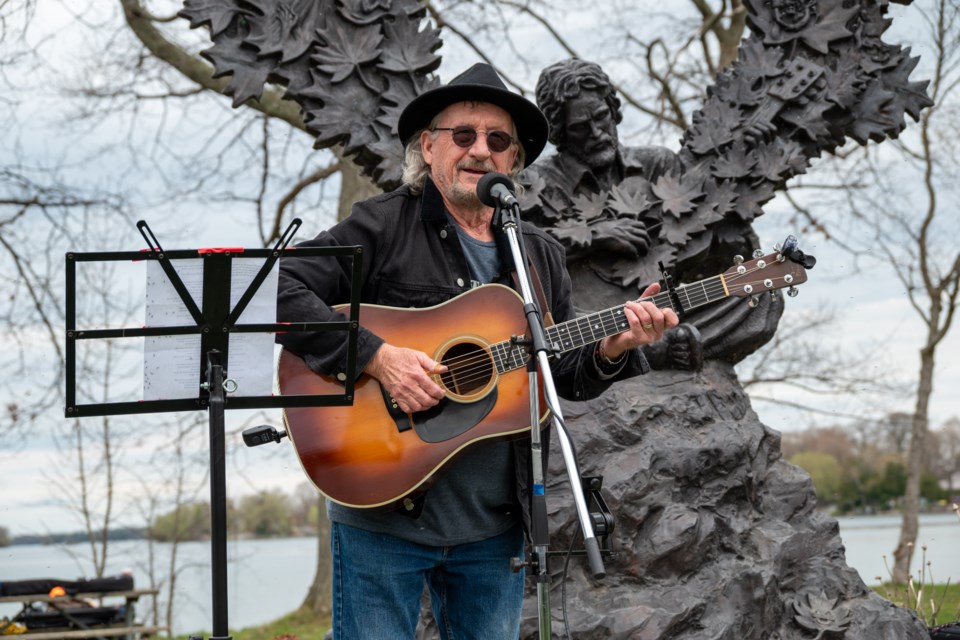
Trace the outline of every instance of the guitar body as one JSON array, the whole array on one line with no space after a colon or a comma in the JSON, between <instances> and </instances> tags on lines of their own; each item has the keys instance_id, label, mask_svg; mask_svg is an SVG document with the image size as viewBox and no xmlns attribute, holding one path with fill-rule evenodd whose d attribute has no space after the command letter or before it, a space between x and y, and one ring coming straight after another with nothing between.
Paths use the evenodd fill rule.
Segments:
<instances>
[{"instance_id":1,"label":"guitar body","mask_svg":"<svg viewBox=\"0 0 960 640\"><path fill-rule=\"evenodd\" d=\"M433 376L447 394L437 407L408 416L393 405L376 380L364 375L356 383L353 407L286 408L287 429L305 471L320 491L338 503L357 508L388 507L423 490L442 465L472 444L486 440L526 434L530 424L528 375L524 364L530 355L509 340L527 332L522 300L512 289L499 285L488 285L471 290L439 306L421 309L403 309L362 304L361 323L390 344L420 350L448 367L449 372ZM794 286L807 280L805 271L815 265L815 259L802 253L791 235L782 250L749 261L737 260L737 264L721 274L642 299L663 308L685 311L733 296L745 298L789 287L788 293L796 293ZM546 328L547 342L563 353L630 329L622 305L576 318ZM332 378L314 373L299 357L283 350L278 365L279 388L283 395L342 394L343 387ZM540 388L540 408L546 408Z\"/></svg>"},{"instance_id":2,"label":"guitar body","mask_svg":"<svg viewBox=\"0 0 960 640\"><path fill-rule=\"evenodd\" d=\"M378 381L364 374L355 385L354 405L338 407L285 408L284 416L290 437L306 474L323 494L342 505L361 508L389 507L425 489L439 468L471 444L490 439L523 435L529 431L530 417L528 375L525 366L498 373L498 354L489 347L527 331L521 299L512 289L498 285L487 285L467 292L441 305L420 309L404 309L361 304L360 323L390 344L420 350L455 370L456 363L469 363L470 376L435 376L448 393L438 409L412 415L415 424L411 425L407 415L392 408ZM301 358L283 349L277 370L282 395L341 394L344 387L333 378L313 372Z\"/></svg>"}]
</instances>

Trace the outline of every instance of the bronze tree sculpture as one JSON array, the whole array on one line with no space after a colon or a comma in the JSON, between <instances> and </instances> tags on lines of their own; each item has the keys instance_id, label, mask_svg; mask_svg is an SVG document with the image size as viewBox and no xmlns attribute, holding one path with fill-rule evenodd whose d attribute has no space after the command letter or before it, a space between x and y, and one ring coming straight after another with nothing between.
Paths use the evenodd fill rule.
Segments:
<instances>
[{"instance_id":1,"label":"bronze tree sculpture","mask_svg":"<svg viewBox=\"0 0 960 640\"><path fill-rule=\"evenodd\" d=\"M617 555L604 582L594 583L576 563L566 581L570 630L576 638L701 638L705 639L870 638L927 638L927 632L914 615L877 598L846 563L836 521L819 514L809 476L781 459L778 434L760 423L735 375L733 364L770 339L783 305L765 296L755 308L727 303L688 319L701 331L704 358L663 359L660 371L616 386L598 400L564 407L587 475L603 475L606 494L618 521L613 537ZM807 170L812 159L852 139L862 143L895 137L929 103L924 83L909 80L917 61L908 50L881 40L889 24L887 0L746 0L752 35L741 44L738 60L720 75L674 155L651 175L629 175L601 188L574 190L535 165L526 176L528 214L568 245L581 307L611 306L658 276L656 264L662 260L680 280L719 273L733 256L756 248L750 223L789 178ZM228 90L236 105L259 96L265 82L280 83L303 110L305 123L320 147L338 144L385 189L398 184L402 149L395 136L398 112L411 98L437 82L439 32L424 21L425 7L413 0L186 0L182 14L195 26L208 25L215 45L204 53L220 75L232 75ZM549 488L554 545L564 549L576 535L576 523L563 497L566 488L557 483ZM620 221L634 229L634 248L591 247L597 229L614 227ZM535 637L536 611L531 600L523 637ZM695 331L683 338L698 349Z\"/></svg>"}]
</instances>

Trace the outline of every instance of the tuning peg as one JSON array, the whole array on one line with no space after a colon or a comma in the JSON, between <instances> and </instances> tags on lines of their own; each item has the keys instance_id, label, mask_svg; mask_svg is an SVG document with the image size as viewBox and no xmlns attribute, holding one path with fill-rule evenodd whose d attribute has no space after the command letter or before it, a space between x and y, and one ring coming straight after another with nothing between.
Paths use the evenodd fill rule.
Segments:
<instances>
[{"instance_id":1,"label":"tuning peg","mask_svg":"<svg viewBox=\"0 0 960 640\"><path fill-rule=\"evenodd\" d=\"M799 291L796 287L792 286L788 289L787 294L791 297L795 297L798 295Z\"/></svg>"},{"instance_id":2,"label":"tuning peg","mask_svg":"<svg viewBox=\"0 0 960 640\"><path fill-rule=\"evenodd\" d=\"M782 244L780 243L776 243L775 245L774 243L773 250L775 252L780 252L782 248Z\"/></svg>"},{"instance_id":3,"label":"tuning peg","mask_svg":"<svg viewBox=\"0 0 960 640\"><path fill-rule=\"evenodd\" d=\"M758 249L753 252L753 258L759 258L763 257L764 253L761 249Z\"/></svg>"},{"instance_id":4,"label":"tuning peg","mask_svg":"<svg viewBox=\"0 0 960 640\"><path fill-rule=\"evenodd\" d=\"M756 308L760 303L759 295L751 295L747 303L750 308Z\"/></svg>"},{"instance_id":5,"label":"tuning peg","mask_svg":"<svg viewBox=\"0 0 960 640\"><path fill-rule=\"evenodd\" d=\"M741 265L744 261L744 259L742 255L736 254L733 259L735 265Z\"/></svg>"},{"instance_id":6,"label":"tuning peg","mask_svg":"<svg viewBox=\"0 0 960 640\"><path fill-rule=\"evenodd\" d=\"M774 290L775 291L770 291L770 296L772 301L775 302L779 300L780 299L780 295L778 291Z\"/></svg>"}]
</instances>

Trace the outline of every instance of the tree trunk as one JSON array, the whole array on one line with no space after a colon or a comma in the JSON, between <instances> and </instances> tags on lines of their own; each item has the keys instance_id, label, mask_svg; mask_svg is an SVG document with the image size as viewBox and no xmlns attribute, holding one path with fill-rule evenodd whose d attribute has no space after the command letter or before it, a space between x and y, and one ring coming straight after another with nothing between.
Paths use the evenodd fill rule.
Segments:
<instances>
[{"instance_id":1,"label":"tree trunk","mask_svg":"<svg viewBox=\"0 0 960 640\"><path fill-rule=\"evenodd\" d=\"M342 161L340 167L341 184L338 211L338 220L343 220L350 214L351 208L354 203L382 192L371 179L363 175L359 167L348 158L343 157L341 147L333 150Z\"/></svg>"},{"instance_id":2,"label":"tree trunk","mask_svg":"<svg viewBox=\"0 0 960 640\"><path fill-rule=\"evenodd\" d=\"M317 525L318 545L317 568L315 576L301 607L307 609L320 616L325 616L330 614L332 610L332 565L330 547L330 533L331 525L326 513L325 498L321 495L318 500L318 521Z\"/></svg>"},{"instance_id":3,"label":"tree trunk","mask_svg":"<svg viewBox=\"0 0 960 640\"><path fill-rule=\"evenodd\" d=\"M896 583L906 583L910 575L910 567L917 537L921 478L924 464L924 446L928 425L928 406L933 387L934 363L935 348L928 345L921 352L921 364L916 406L912 422L912 428L908 459L906 492L904 498L903 517L899 542L894 552L894 566L892 580Z\"/></svg>"},{"instance_id":4,"label":"tree trunk","mask_svg":"<svg viewBox=\"0 0 960 640\"><path fill-rule=\"evenodd\" d=\"M331 611L332 569L329 540L331 525L326 513L324 497L320 495L318 518L318 548L317 565L315 577L301 608L306 608L319 615L329 615ZM359 167L346 158L340 165L341 186L338 209L338 220L343 220L349 215L353 203L379 193L380 189L367 177L362 174ZM333 150L343 160L341 148Z\"/></svg>"}]
</instances>

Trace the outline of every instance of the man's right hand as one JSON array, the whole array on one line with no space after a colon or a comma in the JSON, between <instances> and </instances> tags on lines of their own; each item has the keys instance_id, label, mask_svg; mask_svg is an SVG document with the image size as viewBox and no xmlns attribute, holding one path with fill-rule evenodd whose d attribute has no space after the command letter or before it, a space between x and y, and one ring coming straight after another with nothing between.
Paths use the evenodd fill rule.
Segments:
<instances>
[{"instance_id":1,"label":"man's right hand","mask_svg":"<svg viewBox=\"0 0 960 640\"><path fill-rule=\"evenodd\" d=\"M447 371L447 367L440 365L423 352L383 343L363 371L369 375L377 379L404 412L409 413L426 410L438 404L445 394L442 388L430 377L430 373L443 373Z\"/></svg>"}]
</instances>

